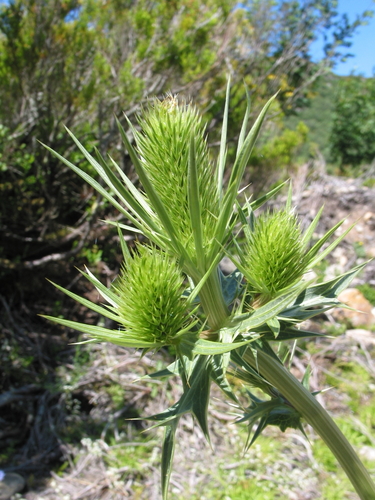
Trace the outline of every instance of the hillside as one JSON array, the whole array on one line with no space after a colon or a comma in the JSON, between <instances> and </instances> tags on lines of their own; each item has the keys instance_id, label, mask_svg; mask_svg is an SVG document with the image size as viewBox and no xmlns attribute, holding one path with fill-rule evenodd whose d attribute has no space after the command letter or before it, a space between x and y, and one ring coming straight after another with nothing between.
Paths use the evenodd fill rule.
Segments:
<instances>
[{"instance_id":1,"label":"hillside","mask_svg":"<svg viewBox=\"0 0 375 500\"><path fill-rule=\"evenodd\" d=\"M301 109L297 109L295 113L286 117L285 122L286 126L294 130L301 120L309 127L309 140L317 145L324 158L328 161L330 154L330 148L329 143L331 130L333 122L334 110L334 101L338 83L342 77L330 73L325 76L320 77L314 89L311 93L312 98L308 101L307 106Z\"/></svg>"}]
</instances>

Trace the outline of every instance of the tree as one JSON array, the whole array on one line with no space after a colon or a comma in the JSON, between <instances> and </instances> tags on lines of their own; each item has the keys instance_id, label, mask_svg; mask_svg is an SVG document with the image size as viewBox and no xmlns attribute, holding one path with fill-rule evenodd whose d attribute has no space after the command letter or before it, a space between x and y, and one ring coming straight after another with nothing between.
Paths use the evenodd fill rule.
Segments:
<instances>
[{"instance_id":1,"label":"tree","mask_svg":"<svg viewBox=\"0 0 375 500\"><path fill-rule=\"evenodd\" d=\"M364 23L373 13L367 10L350 23L346 15L340 16L336 9L337 1L303 0L299 1L249 0L241 3L234 13L237 17L236 32L236 43L228 47L228 63L231 67L233 76L232 91L232 104L229 127L231 134L229 140L233 145L240 132L239 126L245 106L245 100L242 86L244 81L248 87L252 103L252 113L254 118L269 96L278 92L277 101L273 104L269 120L265 123L262 137L267 137L270 142L283 140L283 134L287 132L284 117L293 115L310 104L319 89L319 77L330 73L336 62L349 56L350 40L359 26ZM223 108L224 94L215 92L211 89L207 91L207 97L215 95L215 101L211 100L209 105L211 113L211 128L215 128ZM258 168L252 168L252 185L256 186L258 179L263 186L264 168L269 166L259 157ZM324 38L323 58L315 63L311 54L311 46L320 37ZM276 161L274 166L279 168L283 164ZM217 143L219 136L214 136ZM276 115L277 126L274 124Z\"/></svg>"},{"instance_id":2,"label":"tree","mask_svg":"<svg viewBox=\"0 0 375 500\"><path fill-rule=\"evenodd\" d=\"M279 2L274 0L249 0L241 4L244 12L235 52L232 57L236 64L236 69L243 77L251 90L269 94L281 90L278 98L283 104L284 111L291 111L293 107L302 105L314 81L322 74L332 69L337 62L349 56L347 51L351 44L350 40L359 26L372 16L372 11L366 11L350 23L347 15L340 16L336 10L337 0L328 0L323 2L319 0L284 0ZM314 62L311 53L311 45L320 37L324 39L323 56L319 62Z\"/></svg>"},{"instance_id":3,"label":"tree","mask_svg":"<svg viewBox=\"0 0 375 500\"><path fill-rule=\"evenodd\" d=\"M75 182L67 171L58 167L38 141L55 143L62 150L69 151L68 141L62 129L62 124L82 130L91 126L93 109L90 105L93 95L94 75L91 70L94 55L93 36L87 26L78 18L72 21L67 21L68 16L75 12L80 4L74 0L63 2L59 1L26 0L12 2L1 8L0 19L1 45L0 66L0 96L2 104L0 122L7 132L2 134L2 158L0 215L4 257L11 255L22 261L29 253L38 256L40 246L51 246L47 241L54 232L63 230L66 236L63 226L72 225L81 217L81 184Z\"/></svg>"},{"instance_id":4,"label":"tree","mask_svg":"<svg viewBox=\"0 0 375 500\"><path fill-rule=\"evenodd\" d=\"M375 157L375 78L366 78L358 76L350 76L341 80L335 104L335 115L331 137L331 151L333 159L339 162L341 167L350 165L357 166L366 163L371 163Z\"/></svg>"},{"instance_id":5,"label":"tree","mask_svg":"<svg viewBox=\"0 0 375 500\"><path fill-rule=\"evenodd\" d=\"M51 145L79 165L84 159L82 155L74 153L69 136L63 131L63 124L80 133L87 149L111 150L116 154L119 138L114 118L124 111L131 119L150 95L187 88L197 91L209 76L220 68L226 44L222 42L232 4L221 0L211 0L203 5L197 1L183 0L154 2L143 0L132 1L70 0L15 0L0 9L0 98L4 104L0 113L2 166L0 177L0 229L3 234L3 258L18 258L18 265L36 266L79 251L99 210L105 210L99 199L55 160L38 141ZM79 244L72 248L72 242L77 239L77 234L81 236ZM63 246L67 252L55 251ZM126 168L124 157L119 160ZM4 265L9 266L11 262L3 260Z\"/></svg>"}]
</instances>

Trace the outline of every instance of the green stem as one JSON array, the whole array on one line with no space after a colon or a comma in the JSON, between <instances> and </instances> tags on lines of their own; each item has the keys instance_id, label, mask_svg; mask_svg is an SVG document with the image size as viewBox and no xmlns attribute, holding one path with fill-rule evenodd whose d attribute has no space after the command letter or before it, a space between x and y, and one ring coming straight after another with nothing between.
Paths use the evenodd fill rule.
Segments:
<instances>
[{"instance_id":1,"label":"green stem","mask_svg":"<svg viewBox=\"0 0 375 500\"><path fill-rule=\"evenodd\" d=\"M345 437L332 419L326 411L302 384L279 362L260 350L257 351L257 358L256 360L250 350L247 350L245 357L248 362L265 378L280 391L294 407L315 430L325 442L341 465L359 496L363 500L375 500L375 486L368 472Z\"/></svg>"},{"instance_id":2,"label":"green stem","mask_svg":"<svg viewBox=\"0 0 375 500\"><path fill-rule=\"evenodd\" d=\"M202 307L207 317L209 328L214 331L217 331L225 325L230 314L223 296L218 272L215 269L208 278L199 293L199 297L201 302Z\"/></svg>"}]
</instances>

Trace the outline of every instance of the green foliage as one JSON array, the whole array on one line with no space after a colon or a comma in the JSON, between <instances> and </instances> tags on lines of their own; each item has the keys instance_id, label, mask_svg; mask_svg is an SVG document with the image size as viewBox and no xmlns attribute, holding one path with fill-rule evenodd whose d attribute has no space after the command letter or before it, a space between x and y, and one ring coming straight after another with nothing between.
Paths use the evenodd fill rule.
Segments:
<instances>
[{"instance_id":1,"label":"green foliage","mask_svg":"<svg viewBox=\"0 0 375 500\"><path fill-rule=\"evenodd\" d=\"M295 109L284 118L284 123L286 127L294 130L301 121L308 127L309 150L306 151L308 145L302 147L302 154L311 154L311 150L317 147L327 162L330 156L331 145L330 140L334 117L335 100L339 85L340 77L330 72L318 78L314 86L309 92L309 99L305 106L301 107Z\"/></svg>"},{"instance_id":2,"label":"green foliage","mask_svg":"<svg viewBox=\"0 0 375 500\"><path fill-rule=\"evenodd\" d=\"M372 396L371 390L369 390L369 386L371 379L370 375L365 368L352 361L348 362L343 360L335 366L334 372L327 376L327 383L339 388L344 392L349 395L350 399L348 405L354 412L360 412L362 402ZM358 392L356 382L359 379L363 385L363 392Z\"/></svg>"},{"instance_id":3,"label":"green foliage","mask_svg":"<svg viewBox=\"0 0 375 500\"><path fill-rule=\"evenodd\" d=\"M375 156L375 78L366 78L354 76L341 79L338 94L335 103L335 116L331 138L331 150L333 159L338 162L342 168L349 165L356 166L372 162Z\"/></svg>"},{"instance_id":4,"label":"green foliage","mask_svg":"<svg viewBox=\"0 0 375 500\"><path fill-rule=\"evenodd\" d=\"M128 158L118 154L119 137L113 125L113 115L129 109L132 118L150 92L158 94L177 86L187 79L200 87L202 79L207 79L217 60L217 48L220 44L219 36L228 18L231 3L215 0L203 4L186 0L177 1L174 9L167 0L155 4L142 0L131 2L103 2L98 0L70 1L17 0L0 6L0 98L2 105L0 116L0 229L6 233L2 247L9 266L22 266L24 261L32 260L30 265L40 265L39 256L57 254L56 248L63 247L62 256L67 252L75 253L82 242L69 236L76 224L82 239L88 238L87 224L108 212L108 205L87 190L84 184L46 152L39 142L52 144L70 160L86 169L79 152L72 150L61 125L73 127L88 151L110 149L125 171L130 168ZM32 243L16 246L13 241L25 238Z\"/></svg>"},{"instance_id":5,"label":"green foliage","mask_svg":"<svg viewBox=\"0 0 375 500\"><path fill-rule=\"evenodd\" d=\"M366 283L357 286L358 289L371 304L375 306L375 288L372 286Z\"/></svg>"},{"instance_id":6,"label":"green foliage","mask_svg":"<svg viewBox=\"0 0 375 500\"><path fill-rule=\"evenodd\" d=\"M103 251L99 249L98 245L93 245L93 247L91 248L85 248L81 251L80 256L84 257L89 265L95 265L99 263L102 259L103 253Z\"/></svg>"},{"instance_id":7,"label":"green foliage","mask_svg":"<svg viewBox=\"0 0 375 500\"><path fill-rule=\"evenodd\" d=\"M361 241L357 241L353 243L353 247L357 258L366 258L366 251L364 245L365 244Z\"/></svg>"},{"instance_id":8,"label":"green foliage","mask_svg":"<svg viewBox=\"0 0 375 500\"><path fill-rule=\"evenodd\" d=\"M280 90L279 102L285 112L290 112L306 105L311 95L311 84L337 61L345 58L347 49L350 45L350 38L359 26L366 23L372 12L367 10L357 17L353 23L349 23L347 16L338 15L335 0L323 2L316 0L309 0L302 2L288 1L276 2L272 0L249 0L239 4L243 7L245 16L239 22L239 34L242 44L241 48L236 47L235 70L241 75L252 92L263 96ZM311 47L322 31L325 36L322 60L317 64L311 60ZM240 57L246 56L246 67L242 66ZM237 92L241 93L239 78ZM305 86L308 81L310 85Z\"/></svg>"},{"instance_id":9,"label":"green foliage","mask_svg":"<svg viewBox=\"0 0 375 500\"><path fill-rule=\"evenodd\" d=\"M267 140L263 141L263 145L255 149L254 155L251 160L251 165L257 166L260 170L261 176L261 169L267 169L268 176L271 170L281 170L287 167L296 167L302 147L306 144L309 130L305 123L299 122L295 130L286 128L282 128L280 134L272 136Z\"/></svg>"},{"instance_id":10,"label":"green foliage","mask_svg":"<svg viewBox=\"0 0 375 500\"><path fill-rule=\"evenodd\" d=\"M1 195L0 200L0 229L8 235L4 239L4 257L19 260L18 265L32 255L38 255L42 247L48 252L60 239L56 233L65 225L74 224L83 214L83 184L72 178L70 171L62 168L48 156L37 140L50 140L66 151L69 147L61 130L61 121L73 125L85 136L85 143L89 150L93 134L86 117L92 112L94 75L88 75L93 53L92 40L93 34L78 17L66 23L66 18L80 6L77 1L62 2L58 0L43 2L39 0L18 0L0 7L0 97L2 104L0 120L3 127L0 142L1 165L0 174ZM14 240L26 241L30 243L14 246ZM87 111L81 114L82 107Z\"/></svg>"},{"instance_id":11,"label":"green foliage","mask_svg":"<svg viewBox=\"0 0 375 500\"><path fill-rule=\"evenodd\" d=\"M369 178L365 180L362 184L364 186L372 189L373 188L375 187L375 178Z\"/></svg>"},{"instance_id":12,"label":"green foliage","mask_svg":"<svg viewBox=\"0 0 375 500\"><path fill-rule=\"evenodd\" d=\"M4 172L10 169L18 170L18 174L21 176L29 171L34 161L33 155L25 151L27 145L23 144L18 150L11 149L14 144L10 138L10 132L8 128L0 124L0 171ZM28 178L29 185L33 183L33 179Z\"/></svg>"},{"instance_id":13,"label":"green foliage","mask_svg":"<svg viewBox=\"0 0 375 500\"><path fill-rule=\"evenodd\" d=\"M122 446L117 446L109 450L109 452L104 454L105 463L110 467L121 469L122 468L126 468L127 473L129 473L129 469L139 476L140 472L140 464L145 463L151 450L155 445L154 441L140 437L139 435L136 442L130 444L126 442L122 443Z\"/></svg>"},{"instance_id":14,"label":"green foliage","mask_svg":"<svg viewBox=\"0 0 375 500\"><path fill-rule=\"evenodd\" d=\"M107 388L107 391L111 397L114 407L118 409L122 408L124 406L125 396L125 391L123 387L121 385L117 384L113 384Z\"/></svg>"}]
</instances>

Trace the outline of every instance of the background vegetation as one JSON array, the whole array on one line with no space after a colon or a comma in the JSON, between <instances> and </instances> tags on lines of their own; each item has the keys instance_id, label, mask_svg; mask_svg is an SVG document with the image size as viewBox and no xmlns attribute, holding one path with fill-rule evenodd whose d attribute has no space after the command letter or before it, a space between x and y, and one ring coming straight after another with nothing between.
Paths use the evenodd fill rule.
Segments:
<instances>
[{"instance_id":1,"label":"background vegetation","mask_svg":"<svg viewBox=\"0 0 375 500\"><path fill-rule=\"evenodd\" d=\"M88 149L111 154L136 183L129 158L121 147L114 116L123 121L123 111L135 124L137 113L150 96L179 93L191 98L207 118L207 131L214 150L218 141L218 126L223 109L227 74L232 77L229 150L237 137L245 105L243 82L249 89L254 117L269 95L280 91L248 169L247 177L255 194L299 171L302 164L309 164L310 174L326 169L333 174L366 175L368 186L372 183L375 136L375 78L337 77L332 72L335 62L347 54L350 38L369 13L351 23L336 14L335 1L264 1L192 0L14 0L0 6L0 352L1 464L8 470L16 470L36 478L68 466L72 456L66 450L67 442L77 446L84 434L112 446L121 434L126 442L140 439L137 426L116 428L118 419L142 413L154 388L143 388L138 398L122 381L113 383L112 369L95 376L95 367L105 365L100 350L71 347L68 342L77 340L76 334L42 322L36 314L63 315L94 323L99 319L70 302L46 283L45 276L72 290L93 294L78 278L74 266L88 265L106 283L114 279L120 266L117 236L101 226L100 218L120 219L96 193L46 151L43 142L76 164L88 168L63 127L68 126ZM313 63L309 50L316 37L325 35L324 58ZM106 465L124 467L119 451L105 454ZM143 478L135 465L126 464L142 485ZM106 440L109 427L114 437L109 444ZM138 452L151 446L147 440ZM239 491L232 498L242 498Z\"/></svg>"}]
</instances>

